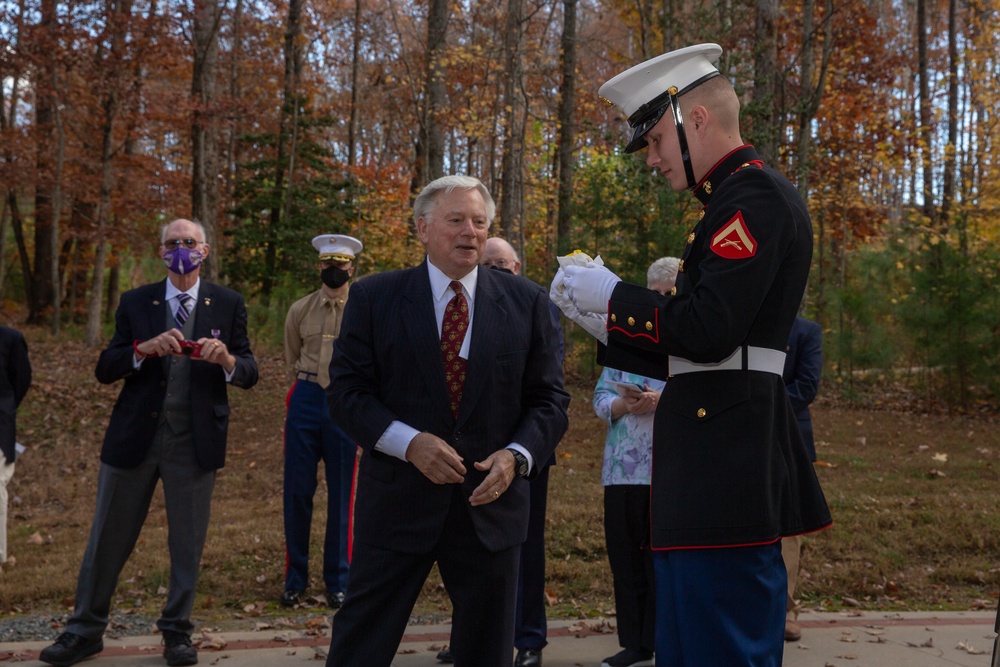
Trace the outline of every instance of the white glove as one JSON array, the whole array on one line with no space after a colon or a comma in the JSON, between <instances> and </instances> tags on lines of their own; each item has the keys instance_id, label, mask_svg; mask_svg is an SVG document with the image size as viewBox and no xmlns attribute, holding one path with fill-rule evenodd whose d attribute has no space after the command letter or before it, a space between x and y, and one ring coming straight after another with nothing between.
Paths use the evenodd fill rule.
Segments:
<instances>
[{"instance_id":1,"label":"white glove","mask_svg":"<svg viewBox=\"0 0 1000 667\"><path fill-rule=\"evenodd\" d=\"M603 266L599 266L594 263L588 263L587 267L568 266L563 269L564 274L562 282L566 296L582 311L591 313L606 314L608 302L615 287L621 281L618 276Z\"/></svg>"},{"instance_id":2,"label":"white glove","mask_svg":"<svg viewBox=\"0 0 1000 667\"><path fill-rule=\"evenodd\" d=\"M576 306L565 294L563 280L564 276L562 268L558 270L550 288L550 298L566 316L604 344L607 344L608 336L606 321L605 317L594 313L583 313Z\"/></svg>"}]
</instances>

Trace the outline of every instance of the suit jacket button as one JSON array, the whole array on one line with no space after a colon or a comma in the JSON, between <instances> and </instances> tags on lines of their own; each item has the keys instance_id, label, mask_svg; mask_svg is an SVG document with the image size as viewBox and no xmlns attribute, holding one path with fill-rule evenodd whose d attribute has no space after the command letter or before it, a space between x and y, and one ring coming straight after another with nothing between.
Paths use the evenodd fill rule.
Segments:
<instances>
[{"instance_id":1,"label":"suit jacket button","mask_svg":"<svg viewBox=\"0 0 1000 667\"><path fill-rule=\"evenodd\" d=\"M156 418L158 418L159 414L160 413L153 411L155 412L151 412L151 417Z\"/></svg>"},{"instance_id":2,"label":"suit jacket button","mask_svg":"<svg viewBox=\"0 0 1000 667\"><path fill-rule=\"evenodd\" d=\"M703 408L699 408L697 411L697 416L700 418L704 418L707 414L706 410Z\"/></svg>"}]
</instances>

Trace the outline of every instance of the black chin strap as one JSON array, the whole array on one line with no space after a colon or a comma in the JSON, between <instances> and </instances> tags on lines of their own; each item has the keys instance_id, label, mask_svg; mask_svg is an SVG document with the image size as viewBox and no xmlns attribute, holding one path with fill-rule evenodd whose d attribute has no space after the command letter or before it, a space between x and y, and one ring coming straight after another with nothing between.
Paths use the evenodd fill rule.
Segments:
<instances>
[{"instance_id":1,"label":"black chin strap","mask_svg":"<svg viewBox=\"0 0 1000 667\"><path fill-rule=\"evenodd\" d=\"M696 183L692 163L682 116L678 99L678 90L675 86L671 86L668 90L669 102L670 109L673 116L677 133L679 146L689 189L695 189Z\"/></svg>"}]
</instances>

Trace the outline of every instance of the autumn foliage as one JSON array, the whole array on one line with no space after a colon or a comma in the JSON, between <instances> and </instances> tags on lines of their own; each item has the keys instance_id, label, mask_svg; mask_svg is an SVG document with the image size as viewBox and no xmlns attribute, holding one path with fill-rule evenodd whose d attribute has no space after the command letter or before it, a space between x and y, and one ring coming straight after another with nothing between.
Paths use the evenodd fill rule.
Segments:
<instances>
[{"instance_id":1,"label":"autumn foliage","mask_svg":"<svg viewBox=\"0 0 1000 667\"><path fill-rule=\"evenodd\" d=\"M798 185L812 212L817 249L804 312L824 325L830 371L850 383L852 372L922 368L909 379L962 409L997 396L1000 352L996 291L1000 198L997 169L1000 10L990 1L735 3L596 2L420 3L395 0L282 0L266 3L226 0L188 2L24 0L0 3L0 269L0 295L9 317L58 327L80 323L96 345L120 291L160 275L151 255L159 225L177 216L197 216L208 226L214 251L208 275L237 287L261 307L260 326L280 326L265 315L315 281L307 239L321 232L353 233L365 243L361 274L410 265L421 257L409 214L413 192L437 172L477 174L501 203L497 225L522 253L528 277L547 283L558 247L603 254L621 275L637 281L655 257L679 253L697 211L690 197L672 192L637 159L621 154L624 120L595 94L602 81L644 58L697 41L716 41L726 49L719 64L742 98L744 136ZM560 127L572 125L572 191L560 193ZM572 78L563 69L567 7L574 8ZM429 57L429 27L444 20L444 38ZM559 100L573 85L573 113L560 115ZM573 209L567 225L557 226L560 200Z\"/></svg>"}]
</instances>

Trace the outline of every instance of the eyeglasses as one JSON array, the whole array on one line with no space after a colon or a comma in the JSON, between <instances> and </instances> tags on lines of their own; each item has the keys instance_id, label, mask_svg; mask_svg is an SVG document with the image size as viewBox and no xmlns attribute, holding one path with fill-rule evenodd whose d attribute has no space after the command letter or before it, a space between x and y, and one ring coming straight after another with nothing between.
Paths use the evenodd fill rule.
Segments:
<instances>
[{"instance_id":1,"label":"eyeglasses","mask_svg":"<svg viewBox=\"0 0 1000 667\"><path fill-rule=\"evenodd\" d=\"M182 245L188 249L194 249L203 243L193 238L187 238L185 239L177 239L167 240L163 242L163 246L169 249L174 249L178 248Z\"/></svg>"},{"instance_id":2,"label":"eyeglasses","mask_svg":"<svg viewBox=\"0 0 1000 667\"><path fill-rule=\"evenodd\" d=\"M483 266L484 265L489 268L497 267L502 268L509 268L513 266L514 262L510 261L506 259L491 259L483 262Z\"/></svg>"}]
</instances>

